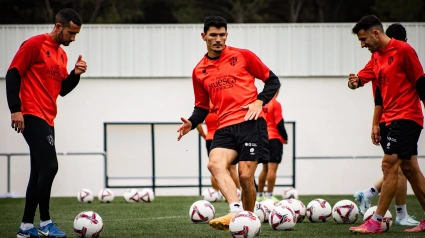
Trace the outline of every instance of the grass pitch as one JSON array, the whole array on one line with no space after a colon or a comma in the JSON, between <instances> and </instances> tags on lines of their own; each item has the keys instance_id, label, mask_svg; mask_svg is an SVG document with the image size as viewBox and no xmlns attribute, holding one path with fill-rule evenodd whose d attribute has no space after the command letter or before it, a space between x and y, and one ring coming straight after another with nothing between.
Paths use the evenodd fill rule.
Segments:
<instances>
[{"instance_id":1,"label":"grass pitch","mask_svg":"<svg viewBox=\"0 0 425 238\"><path fill-rule=\"evenodd\" d=\"M68 237L76 237L73 231L73 221L76 215L82 211L90 210L98 213L103 218L104 228L101 237L188 237L230 237L230 233L226 231L218 231L211 228L206 224L193 224L188 215L189 209L193 202L201 198L197 196L189 197L156 197L152 203L125 203L122 197L116 197L112 203L102 204L96 198L92 204L80 204L76 198L51 198L51 217L57 223L59 228L67 232ZM363 236L352 234L347 230L352 224L346 225L336 224L333 219L325 223L310 223L306 218L302 223L298 223L292 231L274 231L267 223L263 223L260 237L307 237L311 238L320 237L354 237ZM6 198L8 199L0 199L0 237L16 237L16 233L21 221L24 208L24 199ZM424 237L424 233L407 234L403 232L407 227L396 226L394 221L391 229L378 237ZM306 205L315 198L322 198L328 201L332 207L338 200L347 199L354 201L352 195L342 196L323 196L301 196L300 200ZM414 196L408 196L407 201L408 214L415 216L419 219L423 218L424 214L418 202ZM227 214L229 208L226 202L213 203L216 210L216 217ZM394 203L389 208L395 221ZM35 225L39 225L38 212L35 221ZM376 197L371 204L376 205L377 199ZM363 221L359 218L355 224L359 224Z\"/></svg>"}]
</instances>

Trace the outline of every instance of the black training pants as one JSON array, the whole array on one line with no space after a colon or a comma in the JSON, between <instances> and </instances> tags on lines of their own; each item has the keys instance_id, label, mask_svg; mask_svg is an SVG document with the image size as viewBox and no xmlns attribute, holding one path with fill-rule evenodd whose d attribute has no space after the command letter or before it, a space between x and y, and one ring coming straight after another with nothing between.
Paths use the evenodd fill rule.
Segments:
<instances>
[{"instance_id":1,"label":"black training pants","mask_svg":"<svg viewBox=\"0 0 425 238\"><path fill-rule=\"evenodd\" d=\"M24 223L34 223L34 218L37 205L39 205L40 219L42 221L50 220L49 208L51 189L53 181L58 170L58 164L54 140L54 127L50 126L46 121L38 117L31 115L24 115L24 120L25 126L23 135L29 147L30 153L31 168L29 181L26 193L26 198L24 215L22 221Z\"/></svg>"}]
</instances>

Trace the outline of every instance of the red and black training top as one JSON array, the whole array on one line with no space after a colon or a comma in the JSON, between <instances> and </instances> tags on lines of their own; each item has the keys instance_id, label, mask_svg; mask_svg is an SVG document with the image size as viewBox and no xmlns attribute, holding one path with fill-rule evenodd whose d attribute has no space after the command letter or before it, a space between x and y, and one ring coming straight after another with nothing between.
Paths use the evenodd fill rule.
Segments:
<instances>
[{"instance_id":1,"label":"red and black training top","mask_svg":"<svg viewBox=\"0 0 425 238\"><path fill-rule=\"evenodd\" d=\"M252 52L248 50L226 46L218 58L213 59L205 55L193 70L192 78L195 96L195 109L198 108L208 110L210 100L213 105L218 108L218 127L219 129L227 126L237 124L245 121L244 118L247 112L247 110L240 107L253 103L258 99L262 100L265 104L269 102L276 92L280 85L278 79L262 61ZM264 90L259 95L254 81L256 77L267 84L266 80L276 80L277 87L270 90Z\"/></svg>"},{"instance_id":2,"label":"red and black training top","mask_svg":"<svg viewBox=\"0 0 425 238\"><path fill-rule=\"evenodd\" d=\"M415 51L408 43L391 39L387 46L380 50L373 53L371 59L364 68L358 74L362 86L369 81L373 81L374 97L382 96L383 112L381 122L388 124L396 120L405 119L414 121L423 127L423 115L420 100L416 86L417 80L423 76L424 72L418 57Z\"/></svg>"}]
</instances>

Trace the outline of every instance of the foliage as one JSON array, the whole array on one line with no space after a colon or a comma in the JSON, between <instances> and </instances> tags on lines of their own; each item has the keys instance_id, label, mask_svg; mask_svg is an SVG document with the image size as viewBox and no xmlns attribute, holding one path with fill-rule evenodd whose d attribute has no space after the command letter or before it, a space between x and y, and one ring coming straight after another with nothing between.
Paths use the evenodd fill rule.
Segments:
<instances>
[{"instance_id":1,"label":"foliage","mask_svg":"<svg viewBox=\"0 0 425 238\"><path fill-rule=\"evenodd\" d=\"M425 21L425 0L411 0L407 1L401 0L206 0L90 0L0 0L0 24L27 24L52 23L55 13L62 8L69 7L77 11L83 19L83 23L201 23L205 16L215 14L220 15L227 19L229 23L260 23L309 22L356 22L364 15L375 14L383 21L392 22L414 22Z\"/></svg>"}]
</instances>

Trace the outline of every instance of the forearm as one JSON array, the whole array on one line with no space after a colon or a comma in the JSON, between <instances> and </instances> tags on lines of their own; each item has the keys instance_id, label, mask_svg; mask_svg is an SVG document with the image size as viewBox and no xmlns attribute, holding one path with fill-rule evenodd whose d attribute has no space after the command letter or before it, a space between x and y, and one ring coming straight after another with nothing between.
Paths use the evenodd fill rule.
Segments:
<instances>
[{"instance_id":1,"label":"forearm","mask_svg":"<svg viewBox=\"0 0 425 238\"><path fill-rule=\"evenodd\" d=\"M265 80L265 85L262 92L258 95L257 99L263 101L263 105L267 104L276 94L280 87L280 85L279 78L271 71L270 70L269 77L269 78Z\"/></svg>"},{"instance_id":2,"label":"forearm","mask_svg":"<svg viewBox=\"0 0 425 238\"><path fill-rule=\"evenodd\" d=\"M20 112L21 110L21 101L19 96L21 81L21 77L18 70L15 68L11 68L13 69L8 70L6 76L6 89L8 105L9 108L11 113Z\"/></svg>"},{"instance_id":3,"label":"forearm","mask_svg":"<svg viewBox=\"0 0 425 238\"><path fill-rule=\"evenodd\" d=\"M74 89L78 84L80 80L80 75L76 75L73 69L66 79L62 81L61 85L61 89L60 94L62 97L66 95Z\"/></svg>"},{"instance_id":4,"label":"forearm","mask_svg":"<svg viewBox=\"0 0 425 238\"><path fill-rule=\"evenodd\" d=\"M374 108L373 121L372 125L375 126L379 125L380 121L382 116L383 106L379 105L376 105Z\"/></svg>"},{"instance_id":5,"label":"forearm","mask_svg":"<svg viewBox=\"0 0 425 238\"><path fill-rule=\"evenodd\" d=\"M193 112L190 118L188 119L192 124L191 130L192 130L198 126L198 125L204 121L207 116L210 110L198 107L195 107Z\"/></svg>"}]
</instances>

